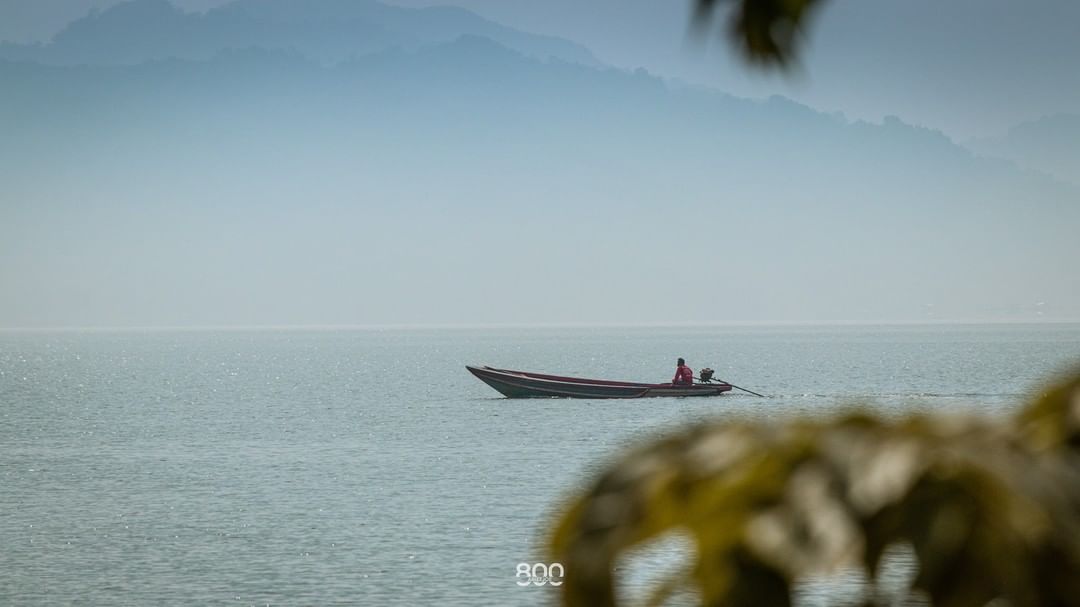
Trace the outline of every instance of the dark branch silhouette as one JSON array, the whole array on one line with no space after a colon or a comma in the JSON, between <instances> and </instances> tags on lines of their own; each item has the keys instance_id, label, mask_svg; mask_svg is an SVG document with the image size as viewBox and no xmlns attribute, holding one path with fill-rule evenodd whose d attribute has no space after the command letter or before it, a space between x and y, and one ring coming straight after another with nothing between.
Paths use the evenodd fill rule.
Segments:
<instances>
[{"instance_id":1,"label":"dark branch silhouette","mask_svg":"<svg viewBox=\"0 0 1080 607\"><path fill-rule=\"evenodd\" d=\"M749 63L766 67L787 67L797 58L804 28L822 0L697 0L694 16L694 26L699 30L706 30L712 24L714 16L721 11L721 5L734 4L727 27L729 37Z\"/></svg>"}]
</instances>

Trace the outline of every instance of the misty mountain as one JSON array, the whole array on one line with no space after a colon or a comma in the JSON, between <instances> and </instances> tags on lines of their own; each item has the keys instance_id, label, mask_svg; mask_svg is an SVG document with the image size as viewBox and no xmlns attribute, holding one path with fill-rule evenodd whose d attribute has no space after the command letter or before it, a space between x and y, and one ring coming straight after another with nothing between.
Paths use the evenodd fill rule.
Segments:
<instances>
[{"instance_id":1,"label":"misty mountain","mask_svg":"<svg viewBox=\"0 0 1080 607\"><path fill-rule=\"evenodd\" d=\"M1012 160L1024 167L1045 172L1080 187L1080 114L1058 114L1023 123L1012 127L1006 134L996 137L974 139L966 142L967 147L984 154Z\"/></svg>"},{"instance_id":2,"label":"misty mountain","mask_svg":"<svg viewBox=\"0 0 1080 607\"><path fill-rule=\"evenodd\" d=\"M1080 286L1069 261L1080 257L1078 189L1005 161L978 157L941 134L891 118L880 124L852 122L777 97L755 102L704 89L674 86L643 71L628 72L532 58L483 37L469 36L416 51L390 50L328 66L295 52L250 49L224 52L207 61L163 60L132 66L63 67L0 62L1 195L8 221L0 228L0 279L26 296L0 301L0 316L34 326L56 324L62 302L79 301L74 324L203 324L580 321L820 319L824 320L1028 319L1077 317Z\"/></svg>"},{"instance_id":3,"label":"misty mountain","mask_svg":"<svg viewBox=\"0 0 1080 607\"><path fill-rule=\"evenodd\" d=\"M165 0L130 0L72 22L48 44L0 44L0 58L58 65L128 65L169 58L209 59L222 50L252 48L293 51L326 64L391 48L414 50L423 46L448 42L464 35L483 36L529 56L595 65L596 61L587 49L566 39L536 35L506 27L456 7L401 8L369 0L239 0L204 13L186 13Z\"/></svg>"}]
</instances>

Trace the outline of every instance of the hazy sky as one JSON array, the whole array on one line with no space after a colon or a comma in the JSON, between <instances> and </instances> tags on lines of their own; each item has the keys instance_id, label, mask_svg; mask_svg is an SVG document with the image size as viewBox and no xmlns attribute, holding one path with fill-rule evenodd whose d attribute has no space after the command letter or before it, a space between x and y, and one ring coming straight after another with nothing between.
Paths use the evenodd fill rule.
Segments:
<instances>
[{"instance_id":1,"label":"hazy sky","mask_svg":"<svg viewBox=\"0 0 1080 607\"><path fill-rule=\"evenodd\" d=\"M782 78L745 69L726 44L713 39L710 52L703 52L687 35L690 3L647 0L548 0L457 0L453 1L492 18L528 30L564 36L585 43L602 59L626 67L644 66L660 74L708 84L737 95L758 96L780 93L826 111L841 110L851 117L877 120L890 113L922 125L940 129L960 139L997 133L1018 122L1060 112L1080 113L1080 71L1074 67L1080 56L1080 37L1074 33L1080 21L1080 3L1070 0L902 0L832 0L825 3L809 31L806 57L800 72ZM401 5L442 5L441 0L394 0Z\"/></svg>"},{"instance_id":2,"label":"hazy sky","mask_svg":"<svg viewBox=\"0 0 1080 607\"><path fill-rule=\"evenodd\" d=\"M971 135L1001 133L1017 121L1078 109L1074 3L1013 1L835 0L826 4L797 84L751 72L722 53L694 58L686 49L686 4L637 0L568 1L458 0L459 4L507 25L581 41L606 63L713 85L713 90L689 88L628 70L602 70L530 59L484 39L469 38L327 66L285 53L234 50L209 61L156 61L123 67L69 67L0 63L0 327L544 323L773 322L1080 319L1080 278L1071 266L1080 255L1080 187L1033 168L978 156L959 144ZM112 1L4 1L0 8L0 37L23 41L47 38L71 18ZM352 30L328 33L303 23L292 30L233 19L178 43L219 44L222 30L262 40L276 36L314 51L351 56ZM420 25L399 14L408 41L461 25L451 14ZM159 39L136 36L111 48L157 57ZM113 44L122 33L88 28L74 49ZM215 2L177 0L185 9L205 9ZM782 99L760 100L773 92L787 93L810 107Z\"/></svg>"}]
</instances>

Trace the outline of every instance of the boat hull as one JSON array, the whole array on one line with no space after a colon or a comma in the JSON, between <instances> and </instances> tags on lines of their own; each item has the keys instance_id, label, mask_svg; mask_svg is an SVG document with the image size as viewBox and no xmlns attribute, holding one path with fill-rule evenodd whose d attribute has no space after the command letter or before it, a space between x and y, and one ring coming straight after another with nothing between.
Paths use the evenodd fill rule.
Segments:
<instances>
[{"instance_id":1,"label":"boat hull","mask_svg":"<svg viewBox=\"0 0 1080 607\"><path fill-rule=\"evenodd\" d=\"M665 397L717 396L732 389L731 385L724 383L696 384L687 386L679 386L668 383L654 384L564 377L468 365L467 370L479 379L508 398L562 398L615 399Z\"/></svg>"}]
</instances>

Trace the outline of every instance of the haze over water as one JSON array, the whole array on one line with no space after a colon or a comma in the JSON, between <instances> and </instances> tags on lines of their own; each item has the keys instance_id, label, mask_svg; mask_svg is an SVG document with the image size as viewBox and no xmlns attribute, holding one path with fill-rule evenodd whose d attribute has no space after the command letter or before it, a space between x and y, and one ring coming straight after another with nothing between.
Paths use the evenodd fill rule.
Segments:
<instances>
[{"instance_id":1,"label":"haze over water","mask_svg":"<svg viewBox=\"0 0 1080 607\"><path fill-rule=\"evenodd\" d=\"M888 416L914 411L1010 413L1042 382L1080 359L1080 324L1010 325L587 329L411 330L68 331L0 333L0 588L6 604L204 604L535 605L549 599L550 588L517 587L515 565L543 561L539 536L561 499L627 445L694 420L832 415L852 402L864 402ZM719 398L612 401L506 400L465 372L466 362L610 378L666 381L678 356L769 398L733 393ZM816 605L845 585L834 581L803 591L802 604Z\"/></svg>"}]
</instances>

